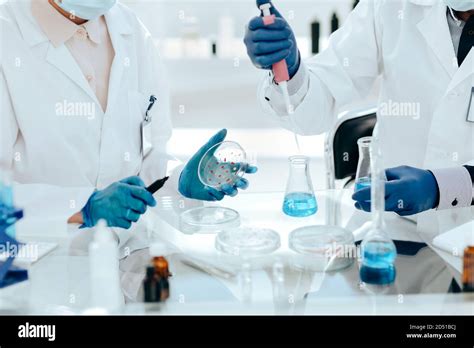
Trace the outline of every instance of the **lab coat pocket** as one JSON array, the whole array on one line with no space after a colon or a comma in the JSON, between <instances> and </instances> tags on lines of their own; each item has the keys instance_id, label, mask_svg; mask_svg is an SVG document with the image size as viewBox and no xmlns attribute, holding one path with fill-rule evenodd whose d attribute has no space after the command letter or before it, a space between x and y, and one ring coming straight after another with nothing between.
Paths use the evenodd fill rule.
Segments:
<instances>
[{"instance_id":1,"label":"lab coat pocket","mask_svg":"<svg viewBox=\"0 0 474 348\"><path fill-rule=\"evenodd\" d=\"M131 117L134 121L138 122L140 131L140 149L143 159L151 152L153 148L152 137L152 129L151 131L152 124L152 120L146 120L146 111L148 107L149 103L149 97L137 91L129 91L129 104Z\"/></svg>"}]
</instances>

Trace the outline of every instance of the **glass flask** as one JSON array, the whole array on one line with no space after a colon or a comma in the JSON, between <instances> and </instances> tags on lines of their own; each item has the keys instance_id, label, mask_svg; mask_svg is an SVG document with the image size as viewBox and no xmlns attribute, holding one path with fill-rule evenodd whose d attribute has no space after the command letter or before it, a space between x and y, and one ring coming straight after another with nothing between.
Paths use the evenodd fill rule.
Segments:
<instances>
[{"instance_id":1,"label":"glass flask","mask_svg":"<svg viewBox=\"0 0 474 348\"><path fill-rule=\"evenodd\" d=\"M371 183L371 170L370 151L370 147L372 143L372 137L363 137L358 140L359 154L359 158L355 182L355 190L356 192L366 187L370 187Z\"/></svg>"},{"instance_id":2,"label":"glass flask","mask_svg":"<svg viewBox=\"0 0 474 348\"><path fill-rule=\"evenodd\" d=\"M370 149L372 178L371 185L371 200L372 222L370 230L362 242L361 247L361 259L360 275L361 281L367 284L387 286L391 284L395 281L396 275L395 261L397 256L397 251L394 243L388 236L386 232L386 227L384 219L385 205L385 172L382 163L381 153L378 144L371 142Z\"/></svg>"},{"instance_id":3,"label":"glass flask","mask_svg":"<svg viewBox=\"0 0 474 348\"><path fill-rule=\"evenodd\" d=\"M305 156L293 156L289 158L290 168L290 172L283 205L283 211L286 215L294 217L305 217L310 216L316 213L318 209L317 203L311 181L309 169L309 158Z\"/></svg>"}]
</instances>

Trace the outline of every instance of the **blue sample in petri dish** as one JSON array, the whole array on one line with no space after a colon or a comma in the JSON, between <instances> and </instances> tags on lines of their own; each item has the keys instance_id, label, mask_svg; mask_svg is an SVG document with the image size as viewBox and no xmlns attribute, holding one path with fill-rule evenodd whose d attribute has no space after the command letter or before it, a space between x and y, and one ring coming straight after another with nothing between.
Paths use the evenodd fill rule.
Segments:
<instances>
[{"instance_id":1,"label":"blue sample in petri dish","mask_svg":"<svg viewBox=\"0 0 474 348\"><path fill-rule=\"evenodd\" d=\"M393 283L396 277L396 269L394 265L397 254L396 250L391 243L380 241L369 241L363 248L363 262L360 269L360 277L362 281L368 284L381 285L387 285Z\"/></svg>"},{"instance_id":2,"label":"blue sample in petri dish","mask_svg":"<svg viewBox=\"0 0 474 348\"><path fill-rule=\"evenodd\" d=\"M359 179L358 179L355 184L355 192L356 192L364 188L372 186L371 185L371 178L369 177L363 177Z\"/></svg>"},{"instance_id":3,"label":"blue sample in petri dish","mask_svg":"<svg viewBox=\"0 0 474 348\"><path fill-rule=\"evenodd\" d=\"M307 217L312 215L316 213L318 209L317 201L314 194L308 193L297 192L293 192L286 195L283 204L283 212L287 215L294 217Z\"/></svg>"}]
</instances>

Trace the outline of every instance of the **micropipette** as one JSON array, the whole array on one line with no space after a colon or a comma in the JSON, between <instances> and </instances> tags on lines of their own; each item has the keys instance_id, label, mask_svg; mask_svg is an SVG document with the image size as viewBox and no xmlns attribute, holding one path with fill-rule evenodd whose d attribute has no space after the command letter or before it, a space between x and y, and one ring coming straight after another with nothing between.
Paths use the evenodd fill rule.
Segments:
<instances>
[{"instance_id":1,"label":"micropipette","mask_svg":"<svg viewBox=\"0 0 474 348\"><path fill-rule=\"evenodd\" d=\"M279 62L273 64L272 68L274 75L274 80L279 86L282 92L288 115L289 115L293 112L288 91L288 85L287 83L290 79L288 68L285 58ZM270 10L272 6L269 2L260 6L260 8L263 14L263 20L265 25L267 26L275 23L276 15L272 15Z\"/></svg>"},{"instance_id":2,"label":"micropipette","mask_svg":"<svg viewBox=\"0 0 474 348\"><path fill-rule=\"evenodd\" d=\"M300 152L300 148L295 125L291 116L294 112L294 108L291 102L288 90L288 82L290 79L288 67L287 63L285 59L284 59L272 65L272 70L274 74L274 81L277 83L281 90L285 104L288 117L289 117L294 129L295 139L298 150ZM271 3L261 4L260 9L263 14L263 21L266 26L271 25L275 23L276 16L271 14L270 10L272 7Z\"/></svg>"}]
</instances>

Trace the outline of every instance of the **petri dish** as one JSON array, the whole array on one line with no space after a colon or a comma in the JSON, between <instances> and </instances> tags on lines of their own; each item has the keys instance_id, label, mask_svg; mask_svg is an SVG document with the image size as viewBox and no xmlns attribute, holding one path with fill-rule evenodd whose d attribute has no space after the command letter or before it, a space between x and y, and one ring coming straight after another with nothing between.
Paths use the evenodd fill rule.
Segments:
<instances>
[{"instance_id":1,"label":"petri dish","mask_svg":"<svg viewBox=\"0 0 474 348\"><path fill-rule=\"evenodd\" d=\"M313 225L299 228L291 232L289 236L289 248L298 254L293 259L295 268L321 272L341 270L352 265L357 255L357 251L353 234L349 231L343 228L336 226Z\"/></svg>"},{"instance_id":2,"label":"petri dish","mask_svg":"<svg viewBox=\"0 0 474 348\"><path fill-rule=\"evenodd\" d=\"M199 233L208 234L217 233L232 228L240 227L240 214L235 210L228 208L215 206L217 207L200 207L191 209L184 212L180 215L180 228L182 232L190 234Z\"/></svg>"},{"instance_id":3,"label":"petri dish","mask_svg":"<svg viewBox=\"0 0 474 348\"><path fill-rule=\"evenodd\" d=\"M220 189L224 184L233 185L245 174L248 167L247 156L243 148L236 142L227 141L215 145L207 151L200 161L198 168L198 175L200 180L204 185L218 189Z\"/></svg>"},{"instance_id":4,"label":"petri dish","mask_svg":"<svg viewBox=\"0 0 474 348\"><path fill-rule=\"evenodd\" d=\"M279 249L281 244L279 234L273 230L269 229L246 227L242 227L221 232L216 236L215 245L216 249L224 254L246 258L247 257L255 257L269 254Z\"/></svg>"}]
</instances>

